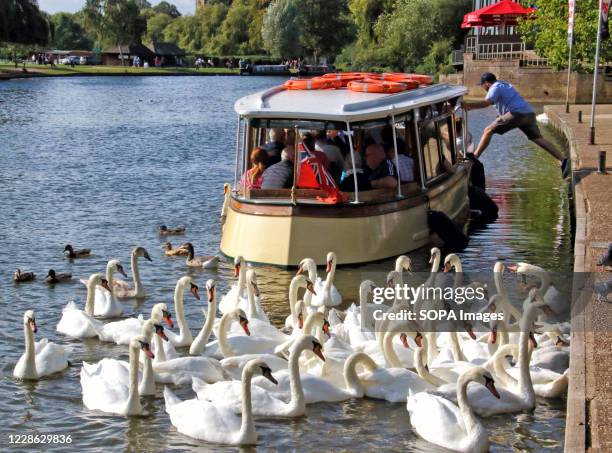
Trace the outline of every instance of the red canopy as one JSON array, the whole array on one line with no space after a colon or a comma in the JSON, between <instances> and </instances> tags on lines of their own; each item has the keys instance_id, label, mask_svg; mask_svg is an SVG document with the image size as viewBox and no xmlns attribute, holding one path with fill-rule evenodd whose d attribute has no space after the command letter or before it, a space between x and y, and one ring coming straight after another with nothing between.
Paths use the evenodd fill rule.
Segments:
<instances>
[{"instance_id":1,"label":"red canopy","mask_svg":"<svg viewBox=\"0 0 612 453\"><path fill-rule=\"evenodd\" d=\"M518 17L524 17L536 11L534 8L524 8L520 3L509 0L502 0L495 4L485 7L464 15L464 19L461 28L466 28L496 26L504 24L509 26L516 25Z\"/></svg>"}]
</instances>

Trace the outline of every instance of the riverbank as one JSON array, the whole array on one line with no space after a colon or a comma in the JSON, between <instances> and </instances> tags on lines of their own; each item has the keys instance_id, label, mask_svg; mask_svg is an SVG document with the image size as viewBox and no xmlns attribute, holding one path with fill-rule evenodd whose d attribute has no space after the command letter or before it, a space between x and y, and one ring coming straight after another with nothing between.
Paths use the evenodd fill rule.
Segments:
<instances>
[{"instance_id":1,"label":"riverbank","mask_svg":"<svg viewBox=\"0 0 612 453\"><path fill-rule=\"evenodd\" d=\"M565 135L568 141L572 159L572 190L574 199L575 217L574 272L603 272L596 262L611 240L610 227L612 223L612 128L612 104L597 106L595 121L596 128L595 145L590 145L590 105L573 105L569 114L565 113L565 106L546 106L544 110L550 119L551 125ZM568 391L566 434L565 450L571 452L586 451L611 451L612 447L612 333L612 305L593 296L590 300L580 300L578 306L573 306L570 370L570 383ZM606 174L597 173L598 153L601 149L607 152ZM582 123L578 122L578 111L583 111Z\"/></svg>"},{"instance_id":2,"label":"riverbank","mask_svg":"<svg viewBox=\"0 0 612 453\"><path fill-rule=\"evenodd\" d=\"M92 76L204 76L227 75L239 75L239 69L215 68L203 68L199 69L193 68L165 67L167 68L152 68L92 65L76 65L72 67L68 65L43 66L34 64L26 64L24 72L22 64L17 68L12 64L1 63L0 66L0 80L8 80L18 78L47 77Z\"/></svg>"}]
</instances>

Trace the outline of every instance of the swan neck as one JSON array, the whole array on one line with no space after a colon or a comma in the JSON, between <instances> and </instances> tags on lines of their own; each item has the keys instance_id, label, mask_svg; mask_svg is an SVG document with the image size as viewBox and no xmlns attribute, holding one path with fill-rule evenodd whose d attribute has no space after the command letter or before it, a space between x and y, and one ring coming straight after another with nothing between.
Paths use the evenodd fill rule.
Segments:
<instances>
[{"instance_id":1,"label":"swan neck","mask_svg":"<svg viewBox=\"0 0 612 453\"><path fill-rule=\"evenodd\" d=\"M176 314L177 321L179 328L179 335L186 343L191 343L192 339L190 329L189 331L184 312L184 293L185 287L183 283L179 281L176 286L175 290L174 299L174 306Z\"/></svg>"},{"instance_id":2,"label":"swan neck","mask_svg":"<svg viewBox=\"0 0 612 453\"><path fill-rule=\"evenodd\" d=\"M305 399L299 371L299 359L302 353L305 348L303 347L296 347L291 351L288 364L290 384L291 398L290 402L292 410L299 410L303 413L305 410Z\"/></svg>"},{"instance_id":3,"label":"swan neck","mask_svg":"<svg viewBox=\"0 0 612 453\"><path fill-rule=\"evenodd\" d=\"M467 396L467 386L472 379L464 374L459 379L457 382L457 400L459 409L461 414L468 434L471 434L475 430L479 423L475 417L469 403Z\"/></svg>"},{"instance_id":4,"label":"swan neck","mask_svg":"<svg viewBox=\"0 0 612 453\"><path fill-rule=\"evenodd\" d=\"M254 317L256 317L256 308L254 292L251 284L247 283L246 287L247 293L247 300L248 304L247 311L247 315L250 319Z\"/></svg>"},{"instance_id":5,"label":"swan neck","mask_svg":"<svg viewBox=\"0 0 612 453\"><path fill-rule=\"evenodd\" d=\"M434 253L434 259L432 264L431 273L432 275L436 274L439 270L441 260L441 256L440 253L436 253L435 255Z\"/></svg>"},{"instance_id":6,"label":"swan neck","mask_svg":"<svg viewBox=\"0 0 612 453\"><path fill-rule=\"evenodd\" d=\"M398 332L389 332L385 334L383 342L383 350L384 356L387 361L391 367L396 368L402 368L401 363L393 347L393 342L392 344L393 339Z\"/></svg>"},{"instance_id":7,"label":"swan neck","mask_svg":"<svg viewBox=\"0 0 612 453\"><path fill-rule=\"evenodd\" d=\"M34 334L31 329L27 321L24 325L25 353L26 357L26 372L24 373L26 376L37 377L37 373L35 357L35 345Z\"/></svg>"},{"instance_id":8,"label":"swan neck","mask_svg":"<svg viewBox=\"0 0 612 453\"><path fill-rule=\"evenodd\" d=\"M461 348L460 344L460 340L457 331L450 331L451 346L451 350L453 357L454 361L464 361L466 360Z\"/></svg>"},{"instance_id":9,"label":"swan neck","mask_svg":"<svg viewBox=\"0 0 612 453\"><path fill-rule=\"evenodd\" d=\"M356 368L359 364L363 364L368 371L374 371L377 367L376 363L365 353L355 353L346 362L344 368L344 378L346 387L351 391L354 396L361 397L364 395L365 391L362 383L358 376Z\"/></svg>"},{"instance_id":10,"label":"swan neck","mask_svg":"<svg viewBox=\"0 0 612 453\"><path fill-rule=\"evenodd\" d=\"M87 285L87 293L85 305L85 313L89 316L93 316L94 312L95 293L95 289L96 285L93 281L89 281Z\"/></svg>"},{"instance_id":11,"label":"swan neck","mask_svg":"<svg viewBox=\"0 0 612 453\"><path fill-rule=\"evenodd\" d=\"M109 261L109 264L107 264L106 271L106 280L108 281L108 285L111 289L113 288L114 274L113 266Z\"/></svg>"},{"instance_id":12,"label":"swan neck","mask_svg":"<svg viewBox=\"0 0 612 453\"><path fill-rule=\"evenodd\" d=\"M214 323L216 316L216 298L214 294L212 299L208 305L207 313L205 322L201 330L196 337L193 342L191 346L189 351L191 355L200 355L205 348L209 340L211 333L213 329Z\"/></svg>"},{"instance_id":13,"label":"swan neck","mask_svg":"<svg viewBox=\"0 0 612 453\"><path fill-rule=\"evenodd\" d=\"M502 272L494 272L494 283L498 294L505 294L505 290L503 286L502 276Z\"/></svg>"},{"instance_id":14,"label":"swan neck","mask_svg":"<svg viewBox=\"0 0 612 453\"><path fill-rule=\"evenodd\" d=\"M167 360L165 352L162 338L157 335L154 335L154 339L153 340L155 343L156 350L155 351L155 357L154 359L155 363L159 363L163 362Z\"/></svg>"},{"instance_id":15,"label":"swan neck","mask_svg":"<svg viewBox=\"0 0 612 453\"><path fill-rule=\"evenodd\" d=\"M297 279L293 279L290 284L289 293L289 303L293 326L295 329L298 325L298 322L296 310L297 299L298 291L299 287ZM304 303L306 299L306 295L304 296ZM310 291L306 291L307 294Z\"/></svg>"},{"instance_id":16,"label":"swan neck","mask_svg":"<svg viewBox=\"0 0 612 453\"><path fill-rule=\"evenodd\" d=\"M531 378L529 367L529 360L530 356L529 349L529 332L522 329L519 338L519 350L518 354L519 368L519 392L528 399L531 405L535 402L535 394Z\"/></svg>"},{"instance_id":17,"label":"swan neck","mask_svg":"<svg viewBox=\"0 0 612 453\"><path fill-rule=\"evenodd\" d=\"M126 411L127 416L128 415L142 412L141 411L138 386L138 378L139 356L140 351L138 347L131 344L129 356L129 390Z\"/></svg>"},{"instance_id":18,"label":"swan neck","mask_svg":"<svg viewBox=\"0 0 612 453\"><path fill-rule=\"evenodd\" d=\"M131 259L132 277L133 281L134 289L136 296L141 295L142 291L142 285L139 272L138 262L138 258L136 254L132 252Z\"/></svg>"},{"instance_id":19,"label":"swan neck","mask_svg":"<svg viewBox=\"0 0 612 453\"><path fill-rule=\"evenodd\" d=\"M221 319L218 331L218 342L221 353L225 358L232 357L234 354L228 342L227 337L227 333L229 326L232 321L232 316L231 312L223 315Z\"/></svg>"},{"instance_id":20,"label":"swan neck","mask_svg":"<svg viewBox=\"0 0 612 453\"><path fill-rule=\"evenodd\" d=\"M239 433L241 439L245 439L256 436L252 410L252 404L251 383L253 372L249 367L245 367L242 374L242 414L240 434Z\"/></svg>"},{"instance_id":21,"label":"swan neck","mask_svg":"<svg viewBox=\"0 0 612 453\"><path fill-rule=\"evenodd\" d=\"M325 282L325 286L327 287L331 287L333 283L334 275L335 277L336 265L336 261L334 258L331 265L330 270L327 274Z\"/></svg>"}]
</instances>

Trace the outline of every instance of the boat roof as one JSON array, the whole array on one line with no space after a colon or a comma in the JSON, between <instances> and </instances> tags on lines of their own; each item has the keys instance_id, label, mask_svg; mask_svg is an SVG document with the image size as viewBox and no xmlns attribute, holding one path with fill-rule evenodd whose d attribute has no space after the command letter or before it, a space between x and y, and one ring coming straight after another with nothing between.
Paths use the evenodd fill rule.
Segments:
<instances>
[{"instance_id":1,"label":"boat roof","mask_svg":"<svg viewBox=\"0 0 612 453\"><path fill-rule=\"evenodd\" d=\"M282 86L277 86L270 89L249 95L236 101L234 108L239 115L249 118L269 118L323 120L348 122L367 120L386 117L392 114L399 114L419 107L437 103L466 94L468 90L463 86L443 84L437 84L413 90L391 94L365 93L352 91L345 88L326 90L287 90Z\"/></svg>"}]
</instances>

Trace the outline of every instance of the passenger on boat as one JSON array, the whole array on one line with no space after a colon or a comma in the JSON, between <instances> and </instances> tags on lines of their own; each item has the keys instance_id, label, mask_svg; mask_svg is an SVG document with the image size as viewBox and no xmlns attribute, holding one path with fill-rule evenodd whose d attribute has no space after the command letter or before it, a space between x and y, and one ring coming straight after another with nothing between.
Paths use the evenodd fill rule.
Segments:
<instances>
[{"instance_id":1,"label":"passenger on boat","mask_svg":"<svg viewBox=\"0 0 612 453\"><path fill-rule=\"evenodd\" d=\"M407 182L411 182L415 180L414 171L414 159L408 155L404 154L404 150L398 150L398 154L397 156L399 164L398 172L399 174L400 180L402 183ZM386 151L387 159L395 164L395 152L393 148L391 148Z\"/></svg>"},{"instance_id":2,"label":"passenger on boat","mask_svg":"<svg viewBox=\"0 0 612 453\"><path fill-rule=\"evenodd\" d=\"M269 132L269 137L270 141L263 146L268 153L269 157L268 161L268 165L272 165L280 162L281 158L281 153L285 146L285 131L280 128L272 128Z\"/></svg>"},{"instance_id":3,"label":"passenger on boat","mask_svg":"<svg viewBox=\"0 0 612 453\"><path fill-rule=\"evenodd\" d=\"M393 130L391 125L387 124L382 128L381 135L382 140L385 150L388 155L389 149L394 149ZM396 134L396 138L398 153L402 153L405 149L405 142L398 131Z\"/></svg>"},{"instance_id":4,"label":"passenger on boat","mask_svg":"<svg viewBox=\"0 0 612 453\"><path fill-rule=\"evenodd\" d=\"M285 189L293 187L294 173L294 168L295 150L292 145L288 145L281 153L281 161L267 168L263 174L263 180L261 186L262 189Z\"/></svg>"},{"instance_id":5,"label":"passenger on boat","mask_svg":"<svg viewBox=\"0 0 612 453\"><path fill-rule=\"evenodd\" d=\"M246 188L260 189L262 184L264 171L266 170L269 157L267 151L261 147L256 147L250 154L251 167L243 176L241 183L243 187L246 181Z\"/></svg>"},{"instance_id":6,"label":"passenger on boat","mask_svg":"<svg viewBox=\"0 0 612 453\"><path fill-rule=\"evenodd\" d=\"M339 182L342 171L344 167L344 158L339 148L332 144L328 143L327 138L327 134L325 130L315 130L313 132L315 140L315 149L324 153L326 156L329 162L328 170L336 182Z\"/></svg>"},{"instance_id":7,"label":"passenger on boat","mask_svg":"<svg viewBox=\"0 0 612 453\"><path fill-rule=\"evenodd\" d=\"M344 132L337 130L327 130L327 142L339 148L346 162L347 156L350 152L350 148L347 137L346 137Z\"/></svg>"},{"instance_id":8,"label":"passenger on boat","mask_svg":"<svg viewBox=\"0 0 612 453\"><path fill-rule=\"evenodd\" d=\"M397 173L394 165L386 156L383 145L377 144L371 144L366 149L365 156L366 168L364 169L370 185L370 189L387 188L396 188L398 183L397 178Z\"/></svg>"},{"instance_id":9,"label":"passenger on boat","mask_svg":"<svg viewBox=\"0 0 612 453\"><path fill-rule=\"evenodd\" d=\"M313 136L310 132L305 132L301 134L302 143L301 141L302 149L300 149L301 154L300 157L300 161L305 158L313 156L318 158L320 162L322 162L325 168L329 171L330 164L329 160L324 152L316 149L315 144L315 140Z\"/></svg>"}]
</instances>

